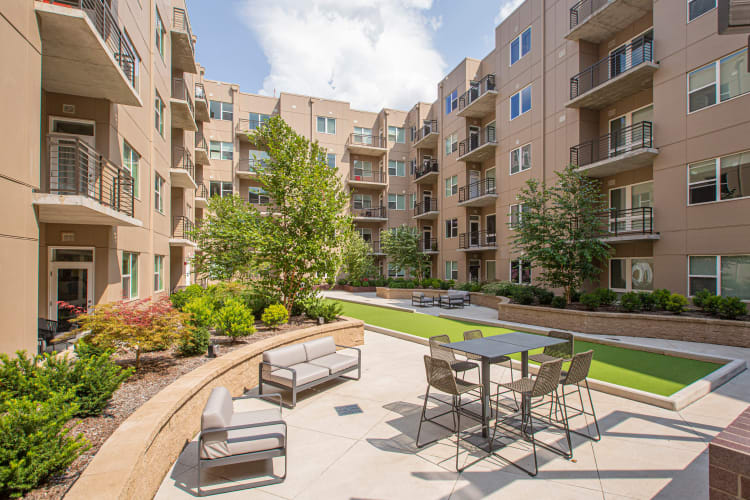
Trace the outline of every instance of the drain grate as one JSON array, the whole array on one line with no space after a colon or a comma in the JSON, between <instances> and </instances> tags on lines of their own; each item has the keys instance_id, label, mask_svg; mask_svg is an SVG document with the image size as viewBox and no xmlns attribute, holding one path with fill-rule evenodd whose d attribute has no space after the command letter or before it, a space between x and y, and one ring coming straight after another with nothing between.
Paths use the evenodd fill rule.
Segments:
<instances>
[{"instance_id":1,"label":"drain grate","mask_svg":"<svg viewBox=\"0 0 750 500\"><path fill-rule=\"evenodd\" d=\"M333 407L339 416L343 416L355 414L363 413L363 411L358 404L352 404L350 405L346 405Z\"/></svg>"}]
</instances>

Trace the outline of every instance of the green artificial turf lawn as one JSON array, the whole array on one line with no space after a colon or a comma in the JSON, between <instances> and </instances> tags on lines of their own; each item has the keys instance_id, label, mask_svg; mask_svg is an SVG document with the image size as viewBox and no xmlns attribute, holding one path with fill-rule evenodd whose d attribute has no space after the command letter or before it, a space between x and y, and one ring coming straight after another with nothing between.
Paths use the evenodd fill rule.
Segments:
<instances>
[{"instance_id":1,"label":"green artificial turf lawn","mask_svg":"<svg viewBox=\"0 0 750 500\"><path fill-rule=\"evenodd\" d=\"M576 353L594 349L594 357L590 372L591 378L665 396L669 396L722 366L718 364L676 357L619 347L580 341L575 341ZM463 340L462 331L478 328L482 330L485 336L500 335L514 330L478 324L467 321L452 320L419 313L409 313L375 306L346 302L339 302L342 307L342 314L359 319L369 324L427 338L439 334L448 334L452 341ZM520 359L520 354L515 354L513 358Z\"/></svg>"}]
</instances>

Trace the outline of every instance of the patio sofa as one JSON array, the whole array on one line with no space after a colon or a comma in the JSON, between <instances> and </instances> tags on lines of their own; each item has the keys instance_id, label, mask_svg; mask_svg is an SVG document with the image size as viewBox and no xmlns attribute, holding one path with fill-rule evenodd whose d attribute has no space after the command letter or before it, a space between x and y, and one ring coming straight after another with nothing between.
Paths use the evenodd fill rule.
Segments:
<instances>
[{"instance_id":1,"label":"patio sofa","mask_svg":"<svg viewBox=\"0 0 750 500\"><path fill-rule=\"evenodd\" d=\"M442 308L446 308L463 307L471 304L471 297L470 292L457 290L450 290L445 294L440 296L439 301L439 306Z\"/></svg>"},{"instance_id":2,"label":"patio sofa","mask_svg":"<svg viewBox=\"0 0 750 500\"><path fill-rule=\"evenodd\" d=\"M307 389L336 378L343 378L351 380L359 380L361 373L361 352L358 348L339 345L335 344L333 337L323 337L310 341L270 350L263 353L263 359L259 366L259 393L263 394L263 385L267 384L278 388L291 390L292 396L291 408L296 407L296 399L298 392ZM357 357L337 353L336 347L356 350ZM357 370L356 377L345 376L345 374Z\"/></svg>"}]
</instances>

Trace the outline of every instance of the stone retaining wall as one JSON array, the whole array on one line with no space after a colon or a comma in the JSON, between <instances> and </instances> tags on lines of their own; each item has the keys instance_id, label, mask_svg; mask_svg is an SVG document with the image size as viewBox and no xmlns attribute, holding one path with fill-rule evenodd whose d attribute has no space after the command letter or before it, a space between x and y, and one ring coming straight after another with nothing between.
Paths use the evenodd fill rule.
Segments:
<instances>
[{"instance_id":1,"label":"stone retaining wall","mask_svg":"<svg viewBox=\"0 0 750 500\"><path fill-rule=\"evenodd\" d=\"M750 408L748 408L709 444L709 500L717 500L746 499L750 498Z\"/></svg>"},{"instance_id":2,"label":"stone retaining wall","mask_svg":"<svg viewBox=\"0 0 750 500\"><path fill-rule=\"evenodd\" d=\"M222 356L182 376L150 399L126 420L108 439L65 497L69 500L87 500L91 498L126 499L152 498L185 445L199 432L201 412L213 387L226 386L235 397L258 385L258 366L264 351L285 345L298 343L325 336L333 336L337 344L352 346L362 345L364 341L364 322L355 319L345 318L338 322L291 331L257 342Z\"/></svg>"}]
</instances>

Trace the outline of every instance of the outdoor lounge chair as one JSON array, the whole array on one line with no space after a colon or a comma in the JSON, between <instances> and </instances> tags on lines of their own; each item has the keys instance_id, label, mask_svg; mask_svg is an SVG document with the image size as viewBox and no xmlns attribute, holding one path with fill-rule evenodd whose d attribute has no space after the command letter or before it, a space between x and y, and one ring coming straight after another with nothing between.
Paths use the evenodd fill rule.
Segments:
<instances>
[{"instance_id":1,"label":"outdoor lounge chair","mask_svg":"<svg viewBox=\"0 0 750 500\"><path fill-rule=\"evenodd\" d=\"M425 296L424 292L412 292L412 306L425 307L432 307L434 304L434 298Z\"/></svg>"},{"instance_id":2,"label":"outdoor lounge chair","mask_svg":"<svg viewBox=\"0 0 750 500\"><path fill-rule=\"evenodd\" d=\"M444 295L439 296L439 306L442 308L451 308L460 307L462 308L466 305L470 305L470 298L467 300L466 296L469 295L468 292L456 291L449 291Z\"/></svg>"},{"instance_id":3,"label":"outdoor lounge chair","mask_svg":"<svg viewBox=\"0 0 750 500\"><path fill-rule=\"evenodd\" d=\"M548 334L549 337L567 340L569 341L567 343L559 344L545 347L542 353L528 356L530 360L539 363L561 359L565 362L569 362L573 358L574 350L574 335L571 333L551 330Z\"/></svg>"},{"instance_id":4,"label":"outdoor lounge chair","mask_svg":"<svg viewBox=\"0 0 750 500\"><path fill-rule=\"evenodd\" d=\"M270 459L277 457L284 456L284 472L282 476L274 476L274 479L228 489L222 488L210 493L217 493L283 482L287 472L287 424L282 419L281 398L280 394L250 395L233 398L226 387L216 387L212 391L204 408L201 418L201 430L198 440L198 481L197 486L198 496L202 496L201 481L201 469ZM252 398L278 398L278 407L268 409L243 412L234 412L233 400L248 399Z\"/></svg>"}]
</instances>

